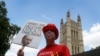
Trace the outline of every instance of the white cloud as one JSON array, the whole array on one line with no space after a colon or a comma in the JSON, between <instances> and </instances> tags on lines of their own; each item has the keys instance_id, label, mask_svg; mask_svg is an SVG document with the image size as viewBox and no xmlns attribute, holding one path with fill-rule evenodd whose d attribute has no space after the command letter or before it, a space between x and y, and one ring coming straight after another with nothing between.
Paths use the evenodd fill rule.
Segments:
<instances>
[{"instance_id":1,"label":"white cloud","mask_svg":"<svg viewBox=\"0 0 100 56\"><path fill-rule=\"evenodd\" d=\"M52 19L48 16L44 14L40 16L42 17L42 18L48 22L52 22Z\"/></svg>"},{"instance_id":2,"label":"white cloud","mask_svg":"<svg viewBox=\"0 0 100 56\"><path fill-rule=\"evenodd\" d=\"M100 31L100 24L98 23L97 23L93 25L90 30L91 33L98 32Z\"/></svg>"},{"instance_id":3,"label":"white cloud","mask_svg":"<svg viewBox=\"0 0 100 56\"><path fill-rule=\"evenodd\" d=\"M85 30L83 31L83 35L84 43L85 47L88 46L90 48L94 48L98 46L100 46L100 24L98 23L95 24L91 27L89 31ZM85 48L85 49L86 49L87 48Z\"/></svg>"}]
</instances>

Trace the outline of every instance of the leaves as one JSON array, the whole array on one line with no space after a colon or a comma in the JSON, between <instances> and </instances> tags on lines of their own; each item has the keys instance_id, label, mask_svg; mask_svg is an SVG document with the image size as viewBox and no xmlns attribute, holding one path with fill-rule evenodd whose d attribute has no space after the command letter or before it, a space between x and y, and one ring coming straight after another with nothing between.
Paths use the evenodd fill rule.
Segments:
<instances>
[{"instance_id":1,"label":"leaves","mask_svg":"<svg viewBox=\"0 0 100 56\"><path fill-rule=\"evenodd\" d=\"M18 25L12 24L9 22L9 18L7 18L6 14L7 16L7 9L5 7L5 2L4 1L0 1L0 56L4 56L6 52L10 47L10 41L15 34L17 34L20 29L20 27L16 26Z\"/></svg>"}]
</instances>

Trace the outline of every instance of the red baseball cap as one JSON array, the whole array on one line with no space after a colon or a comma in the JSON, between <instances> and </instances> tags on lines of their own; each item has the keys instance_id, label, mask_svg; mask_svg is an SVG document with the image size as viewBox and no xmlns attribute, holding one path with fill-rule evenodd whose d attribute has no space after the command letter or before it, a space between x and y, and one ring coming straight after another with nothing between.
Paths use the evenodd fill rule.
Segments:
<instances>
[{"instance_id":1,"label":"red baseball cap","mask_svg":"<svg viewBox=\"0 0 100 56\"><path fill-rule=\"evenodd\" d=\"M53 30L55 32L56 38L54 39L57 39L59 34L58 31L57 26L56 28L55 24L50 23L48 24L45 26L44 26L42 30L43 32L44 33L49 30Z\"/></svg>"}]
</instances>

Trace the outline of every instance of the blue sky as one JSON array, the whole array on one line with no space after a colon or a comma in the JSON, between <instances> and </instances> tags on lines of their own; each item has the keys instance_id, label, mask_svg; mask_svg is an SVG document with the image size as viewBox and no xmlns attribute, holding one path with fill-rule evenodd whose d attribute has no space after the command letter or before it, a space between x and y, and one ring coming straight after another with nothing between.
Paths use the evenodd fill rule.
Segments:
<instances>
[{"instance_id":1,"label":"blue sky","mask_svg":"<svg viewBox=\"0 0 100 56\"><path fill-rule=\"evenodd\" d=\"M99 18L99 14L100 14L99 12L100 8L98 7L99 3L99 1L97 0L93 1L95 0L23 0L19 1L21 0L16 0L10 1L6 0L6 5L8 12L8 17L9 17L11 22L20 26L21 26L25 23L24 22L30 19L38 21L48 22L46 23L51 22L52 22L58 25L60 25L60 19L63 18L64 18L65 21L66 19L66 13L69 9L70 10L72 18L72 19L76 20L77 18L77 16L79 13L82 19L82 23L83 29L89 29L90 25L91 27L93 23L98 22ZM89 24L88 25L88 26L85 25Z\"/></svg>"},{"instance_id":2,"label":"blue sky","mask_svg":"<svg viewBox=\"0 0 100 56\"><path fill-rule=\"evenodd\" d=\"M71 14L72 19L76 21L77 19L77 15L80 14L82 22L83 35L85 47L85 51L86 50L90 49L90 47L94 47L98 46L98 41L97 43L98 40L99 42L98 37L100 37L99 32L100 34L100 11L99 11L100 9L99 4L100 6L99 0L5 0L6 4L6 7L8 11L7 16L10 20L11 23L16 24L21 27L24 25L27 20L32 20L39 21L47 23L53 23L57 25L58 29L60 28L60 21L62 17L65 23L66 21L66 13L69 9ZM45 45L45 41L43 38L42 41L44 41L44 42L40 44L39 48L43 47ZM14 54L16 53L12 52L12 49L7 53L14 53L11 55L14 56L14 55L17 56ZM14 49L15 49L16 52L18 50L14 48L12 46L15 46L13 45L10 47ZM95 45L96 43L97 45ZM25 55L27 56L27 54ZM94 36L91 36L92 35Z\"/></svg>"}]
</instances>

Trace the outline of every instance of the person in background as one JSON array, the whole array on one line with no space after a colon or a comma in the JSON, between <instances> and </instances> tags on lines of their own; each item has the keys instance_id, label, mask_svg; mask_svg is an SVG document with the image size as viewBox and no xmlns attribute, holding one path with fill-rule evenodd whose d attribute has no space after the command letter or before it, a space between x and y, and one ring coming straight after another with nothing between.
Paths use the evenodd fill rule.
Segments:
<instances>
[{"instance_id":1,"label":"person in background","mask_svg":"<svg viewBox=\"0 0 100 56\"><path fill-rule=\"evenodd\" d=\"M38 52L37 56L70 56L69 50L67 46L58 44L55 43L55 41L58 37L59 33L57 27L56 28L55 24L50 23L48 24L45 26L44 26L42 30L44 34L46 42L46 46Z\"/></svg>"}]
</instances>

